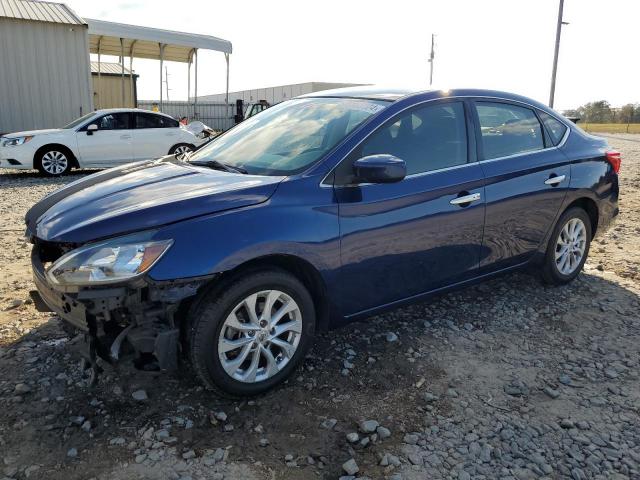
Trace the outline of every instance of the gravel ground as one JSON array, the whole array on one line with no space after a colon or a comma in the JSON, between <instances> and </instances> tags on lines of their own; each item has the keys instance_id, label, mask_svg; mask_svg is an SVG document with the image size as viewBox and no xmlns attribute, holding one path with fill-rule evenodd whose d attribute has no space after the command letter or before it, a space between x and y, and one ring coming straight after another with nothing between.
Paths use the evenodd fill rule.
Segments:
<instances>
[{"instance_id":1,"label":"gravel ground","mask_svg":"<svg viewBox=\"0 0 640 480\"><path fill-rule=\"evenodd\" d=\"M27 209L42 196L86 172L59 179L41 179L32 173L0 172L0 277L0 478L95 479L314 479L361 478L418 479L640 479L640 218L640 135L615 135L608 140L623 153L621 215L615 227L595 242L585 270L572 285L551 289L525 273L510 275L320 336L297 375L281 388L252 401L225 402L203 390L187 367L175 375L142 374L125 367L108 369L97 386L89 389L73 339L66 338L55 315L36 312L30 301L29 245L22 240L22 219Z\"/></svg>"}]
</instances>

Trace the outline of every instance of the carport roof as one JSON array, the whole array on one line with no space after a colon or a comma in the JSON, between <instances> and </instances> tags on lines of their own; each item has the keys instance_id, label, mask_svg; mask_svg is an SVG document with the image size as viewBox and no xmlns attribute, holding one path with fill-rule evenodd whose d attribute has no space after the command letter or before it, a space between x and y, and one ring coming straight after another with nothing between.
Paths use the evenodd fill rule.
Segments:
<instances>
[{"instance_id":1,"label":"carport roof","mask_svg":"<svg viewBox=\"0 0 640 480\"><path fill-rule=\"evenodd\" d=\"M228 54L232 52L232 45L230 41L207 35L195 34L110 22L85 18L88 28L90 49L90 53L98 53L98 43L100 42L100 54L121 56L121 46L120 39L123 39L123 44L125 56L161 60L160 44L165 45L163 59L168 61L189 62L195 49L203 49L217 51Z\"/></svg>"}]
</instances>

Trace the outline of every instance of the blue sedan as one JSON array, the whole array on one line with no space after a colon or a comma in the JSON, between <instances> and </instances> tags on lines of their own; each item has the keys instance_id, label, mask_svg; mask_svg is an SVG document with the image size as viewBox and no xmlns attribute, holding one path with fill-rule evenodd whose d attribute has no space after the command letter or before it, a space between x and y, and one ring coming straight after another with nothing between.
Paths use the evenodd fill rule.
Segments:
<instances>
[{"instance_id":1,"label":"blue sedan","mask_svg":"<svg viewBox=\"0 0 640 480\"><path fill-rule=\"evenodd\" d=\"M175 370L183 353L206 386L232 397L258 394L285 380L303 359L315 333L517 269L535 267L545 282L558 285L573 280L583 268L593 236L607 228L618 212L620 154L546 106L522 96L487 90L412 91L357 88L316 93L281 103L241 123L183 161L171 156L106 170L70 184L41 200L26 215L27 233L33 243L34 298L39 308L55 311L74 328L87 332L87 357L97 373L97 356L111 363L130 357L142 369Z\"/></svg>"}]
</instances>

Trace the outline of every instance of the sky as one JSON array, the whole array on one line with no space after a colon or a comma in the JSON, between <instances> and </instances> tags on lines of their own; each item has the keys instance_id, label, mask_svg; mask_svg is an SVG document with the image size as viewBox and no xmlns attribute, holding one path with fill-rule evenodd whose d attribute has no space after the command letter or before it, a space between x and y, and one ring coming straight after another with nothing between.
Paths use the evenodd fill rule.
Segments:
<instances>
[{"instance_id":1,"label":"sky","mask_svg":"<svg viewBox=\"0 0 640 480\"><path fill-rule=\"evenodd\" d=\"M179 1L153 0L65 0L80 16L105 20L216 36L233 42L233 53L230 58L230 91L312 81L358 83L429 88L429 54L432 32L435 36L434 88L468 87L507 90L548 103L558 7L558 0L325 0L318 2L278 0ZM615 106L640 102L640 57L635 48L640 17L640 0L565 0L564 20L570 24L563 27L554 107L559 110L576 107L590 101L605 99ZM225 91L225 64L222 52L200 51L198 95L220 93ZM134 59L134 70L138 75L138 99L159 99L159 65L156 60ZM170 100L187 99L187 67L184 63L165 62L168 68Z\"/></svg>"}]
</instances>

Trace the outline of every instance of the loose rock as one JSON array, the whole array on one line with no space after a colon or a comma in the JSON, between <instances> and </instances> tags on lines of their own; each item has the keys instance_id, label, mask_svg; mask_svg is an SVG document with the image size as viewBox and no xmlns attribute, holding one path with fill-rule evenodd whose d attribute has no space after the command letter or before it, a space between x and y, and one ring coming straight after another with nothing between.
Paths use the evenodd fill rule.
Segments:
<instances>
[{"instance_id":1,"label":"loose rock","mask_svg":"<svg viewBox=\"0 0 640 480\"><path fill-rule=\"evenodd\" d=\"M343 470L349 475L354 475L359 472L359 468L355 460L352 458L345 462L342 466Z\"/></svg>"}]
</instances>

